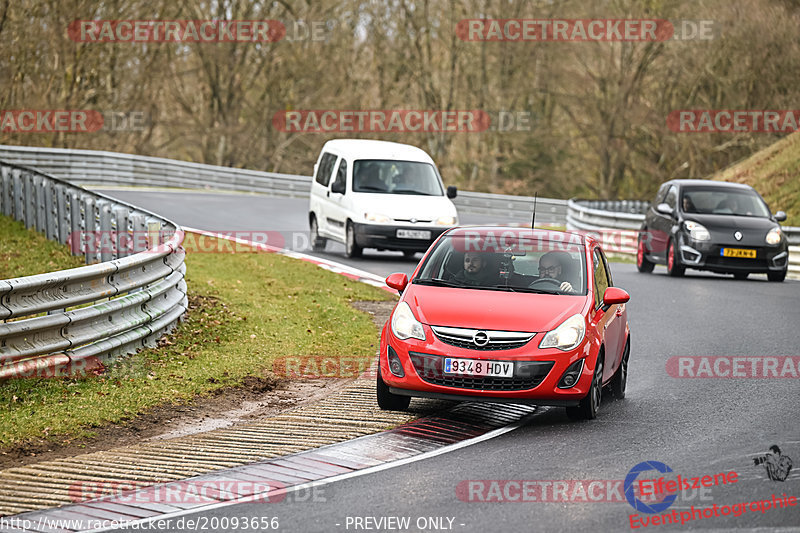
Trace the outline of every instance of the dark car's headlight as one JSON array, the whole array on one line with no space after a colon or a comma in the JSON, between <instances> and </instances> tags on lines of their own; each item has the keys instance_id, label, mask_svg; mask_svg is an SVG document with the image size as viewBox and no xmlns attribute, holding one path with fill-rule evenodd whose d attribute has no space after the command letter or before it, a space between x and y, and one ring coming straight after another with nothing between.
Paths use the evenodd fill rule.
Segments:
<instances>
[{"instance_id":1,"label":"dark car's headlight","mask_svg":"<svg viewBox=\"0 0 800 533\"><path fill-rule=\"evenodd\" d=\"M710 234L706 227L699 223L692 221L688 220L683 223L686 230L689 232L690 238L696 241L707 241L711 239Z\"/></svg>"},{"instance_id":2,"label":"dark car's headlight","mask_svg":"<svg viewBox=\"0 0 800 533\"><path fill-rule=\"evenodd\" d=\"M557 348L564 351L572 350L581 343L585 335L585 318L580 314L575 314L567 319L555 329L548 332L544 337L540 343L539 348Z\"/></svg>"},{"instance_id":3,"label":"dark car's headlight","mask_svg":"<svg viewBox=\"0 0 800 533\"><path fill-rule=\"evenodd\" d=\"M765 239L767 244L772 245L776 245L780 243L782 238L782 233L780 228L772 228L767 234Z\"/></svg>"},{"instance_id":4,"label":"dark car's headlight","mask_svg":"<svg viewBox=\"0 0 800 533\"><path fill-rule=\"evenodd\" d=\"M392 317L391 326L392 331L396 337L402 340L410 338L416 338L425 341L426 337L422 324L415 318L409 306L406 302L400 302L397 307Z\"/></svg>"}]
</instances>

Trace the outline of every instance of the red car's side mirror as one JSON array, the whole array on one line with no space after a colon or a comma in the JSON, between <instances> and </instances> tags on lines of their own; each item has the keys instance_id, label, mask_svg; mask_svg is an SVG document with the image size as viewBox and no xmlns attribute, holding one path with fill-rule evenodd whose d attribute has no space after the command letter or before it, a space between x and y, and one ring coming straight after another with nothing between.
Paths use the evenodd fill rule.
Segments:
<instances>
[{"instance_id":1,"label":"red car's side mirror","mask_svg":"<svg viewBox=\"0 0 800 533\"><path fill-rule=\"evenodd\" d=\"M393 273L387 277L385 281L387 286L397 290L402 293L408 284L408 276L404 273Z\"/></svg>"},{"instance_id":2,"label":"red car's side mirror","mask_svg":"<svg viewBox=\"0 0 800 533\"><path fill-rule=\"evenodd\" d=\"M623 304L629 301L630 295L624 290L620 288L616 287L608 287L605 291L603 296L603 300L604 306L609 306L615 304Z\"/></svg>"}]
</instances>

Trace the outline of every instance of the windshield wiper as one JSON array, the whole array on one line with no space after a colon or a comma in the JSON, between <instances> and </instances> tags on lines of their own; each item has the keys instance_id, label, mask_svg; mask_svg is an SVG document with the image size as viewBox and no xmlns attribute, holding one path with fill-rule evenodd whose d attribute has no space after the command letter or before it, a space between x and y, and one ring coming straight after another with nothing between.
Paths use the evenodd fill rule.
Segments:
<instances>
[{"instance_id":1,"label":"windshield wiper","mask_svg":"<svg viewBox=\"0 0 800 533\"><path fill-rule=\"evenodd\" d=\"M520 292L542 294L559 294L559 292L548 291L540 289L533 288L527 287L519 287L508 285L495 285L494 288L504 289L513 292Z\"/></svg>"},{"instance_id":2,"label":"windshield wiper","mask_svg":"<svg viewBox=\"0 0 800 533\"><path fill-rule=\"evenodd\" d=\"M461 288L465 287L464 285L440 278L417 278L411 282L426 285L440 286L457 287Z\"/></svg>"}]
</instances>

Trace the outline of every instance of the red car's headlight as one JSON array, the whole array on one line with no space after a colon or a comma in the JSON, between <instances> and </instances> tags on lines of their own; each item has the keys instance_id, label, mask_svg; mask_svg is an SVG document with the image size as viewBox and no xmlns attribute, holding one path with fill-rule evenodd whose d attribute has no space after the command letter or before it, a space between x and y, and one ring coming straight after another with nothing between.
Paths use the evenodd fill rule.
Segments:
<instances>
[{"instance_id":1,"label":"red car's headlight","mask_svg":"<svg viewBox=\"0 0 800 533\"><path fill-rule=\"evenodd\" d=\"M426 336L422 324L415 318L409 306L406 302L400 302L394 312L392 317L391 326L392 331L395 336L402 340L410 338L416 338L425 342Z\"/></svg>"},{"instance_id":2,"label":"red car's headlight","mask_svg":"<svg viewBox=\"0 0 800 533\"><path fill-rule=\"evenodd\" d=\"M575 314L567 319L555 329L546 334L540 343L539 348L557 348L566 351L571 350L578 346L582 341L585 335L586 326L584 317L580 314Z\"/></svg>"}]
</instances>

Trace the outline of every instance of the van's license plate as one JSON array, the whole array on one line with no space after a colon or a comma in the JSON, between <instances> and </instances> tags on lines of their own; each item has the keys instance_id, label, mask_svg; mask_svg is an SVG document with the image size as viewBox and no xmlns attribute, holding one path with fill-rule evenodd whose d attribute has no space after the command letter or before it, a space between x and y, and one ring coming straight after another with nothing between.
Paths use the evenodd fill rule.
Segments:
<instances>
[{"instance_id":1,"label":"van's license plate","mask_svg":"<svg viewBox=\"0 0 800 533\"><path fill-rule=\"evenodd\" d=\"M398 229L396 234L397 238L412 239L431 239L431 232L428 230L416 230L402 229Z\"/></svg>"},{"instance_id":2,"label":"van's license plate","mask_svg":"<svg viewBox=\"0 0 800 533\"><path fill-rule=\"evenodd\" d=\"M513 377L513 370L514 366L513 362L476 360L466 359L445 358L444 363L444 373L476 376L499 377Z\"/></svg>"}]
</instances>

